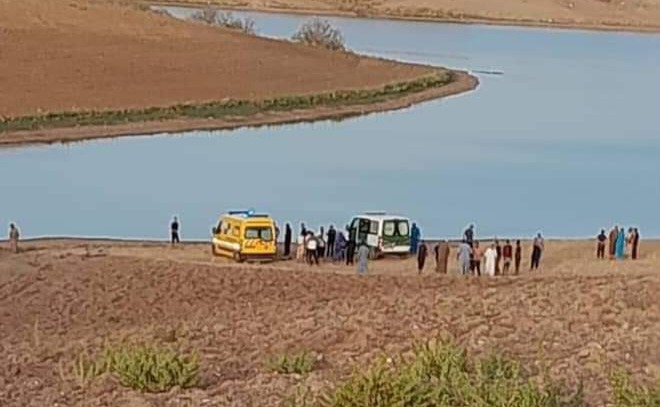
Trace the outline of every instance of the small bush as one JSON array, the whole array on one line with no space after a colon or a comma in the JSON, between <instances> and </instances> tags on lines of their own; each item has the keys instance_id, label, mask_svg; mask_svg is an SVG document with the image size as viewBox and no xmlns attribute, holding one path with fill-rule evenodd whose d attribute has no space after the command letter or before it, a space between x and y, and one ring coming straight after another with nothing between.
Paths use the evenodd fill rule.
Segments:
<instances>
[{"instance_id":1,"label":"small bush","mask_svg":"<svg viewBox=\"0 0 660 407\"><path fill-rule=\"evenodd\" d=\"M230 12L221 12L213 8L204 8L193 13L190 18L193 20L202 22L208 24L219 25L231 29L240 31L246 34L253 35L256 33L256 25L254 20L250 18L242 18L236 17Z\"/></svg>"},{"instance_id":2,"label":"small bush","mask_svg":"<svg viewBox=\"0 0 660 407\"><path fill-rule=\"evenodd\" d=\"M649 387L632 383L630 376L627 372L621 370L612 374L610 378L610 383L612 388L614 405L617 407L660 407L660 382L656 383L655 386Z\"/></svg>"},{"instance_id":3,"label":"small bush","mask_svg":"<svg viewBox=\"0 0 660 407\"><path fill-rule=\"evenodd\" d=\"M275 356L268 360L267 367L270 371L282 374L306 374L310 372L314 369L316 359L312 353L304 351L297 354L290 355L288 354L283 354Z\"/></svg>"},{"instance_id":4,"label":"small bush","mask_svg":"<svg viewBox=\"0 0 660 407\"><path fill-rule=\"evenodd\" d=\"M210 7L207 7L200 10L193 12L190 19L208 24L216 24L218 19L218 14L219 14L218 10Z\"/></svg>"},{"instance_id":5,"label":"small bush","mask_svg":"<svg viewBox=\"0 0 660 407\"><path fill-rule=\"evenodd\" d=\"M182 356L170 350L144 346L135 346L113 349L108 349L105 353L103 361L108 371L117 377L121 385L145 392L162 392L167 391L176 386L183 388L189 388L197 385L199 378L199 367L196 355L188 356Z\"/></svg>"},{"instance_id":6,"label":"small bush","mask_svg":"<svg viewBox=\"0 0 660 407\"><path fill-rule=\"evenodd\" d=\"M103 362L100 362L90 357L86 351L81 351L76 359L72 364L72 368L73 376L77 385L82 388L87 386L96 378L106 372L105 366ZM63 380L66 376L65 374L62 370L60 374Z\"/></svg>"},{"instance_id":7,"label":"small bush","mask_svg":"<svg viewBox=\"0 0 660 407\"><path fill-rule=\"evenodd\" d=\"M226 13L219 13L217 19L217 24L218 24L224 27L240 31L246 34L253 35L256 33L256 25L254 20L247 17L242 19L234 16L230 11Z\"/></svg>"},{"instance_id":8,"label":"small bush","mask_svg":"<svg viewBox=\"0 0 660 407\"><path fill-rule=\"evenodd\" d=\"M456 406L495 407L583 407L581 388L571 394L558 384L541 385L529 379L518 362L496 355L476 361L470 360L464 350L449 342L433 342L415 348L411 357L403 357L396 361L382 360L371 368L357 372L345 382L321 395L319 402L322 407L386 407L397 406L420 407L452 407Z\"/></svg>"},{"instance_id":9,"label":"small bush","mask_svg":"<svg viewBox=\"0 0 660 407\"><path fill-rule=\"evenodd\" d=\"M345 50L345 45L344 38L339 30L335 28L326 20L314 19L304 23L297 32L293 35L292 40L296 42L300 42L312 46L323 47L332 50Z\"/></svg>"}]
</instances>

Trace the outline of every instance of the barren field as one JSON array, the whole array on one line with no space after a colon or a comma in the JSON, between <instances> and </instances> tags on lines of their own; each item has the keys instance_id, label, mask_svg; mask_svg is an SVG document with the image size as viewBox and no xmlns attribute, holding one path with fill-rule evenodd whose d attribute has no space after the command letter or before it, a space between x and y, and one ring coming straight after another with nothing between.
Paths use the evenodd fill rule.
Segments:
<instances>
[{"instance_id":1,"label":"barren field","mask_svg":"<svg viewBox=\"0 0 660 407\"><path fill-rule=\"evenodd\" d=\"M199 23L185 22L144 10L130 4L119 5L109 1L79 0L0 0L0 119L42 116L49 113L104 111L118 112L185 104L192 105L230 100L253 101L290 96L316 95L331 92L382 89L387 85L413 81L439 71L428 67L398 63L341 52L332 52L287 42L265 39ZM9 129L0 135L4 144L18 140L65 141L63 136L36 128L21 132ZM84 135L75 139L108 134L129 133L130 129L118 131L104 125L88 126ZM185 124L173 123L168 127L159 122L151 129L131 122L136 131L151 132L186 129ZM192 128L231 127L231 120L223 118L224 122L199 124L207 117L198 117ZM395 103L390 99L371 110L384 110L407 106L411 100ZM362 112L368 103L362 102L337 115L343 116ZM252 118L259 124L284 121L280 116ZM474 88L476 81L461 82L460 92ZM418 99L423 100L447 94L435 90ZM333 116L327 112L319 112L320 117ZM63 125L69 129L77 127L76 123ZM307 112L307 121L315 116Z\"/></svg>"},{"instance_id":2,"label":"barren field","mask_svg":"<svg viewBox=\"0 0 660 407\"><path fill-rule=\"evenodd\" d=\"M208 245L189 244L174 248L158 243L53 240L27 242L18 256L0 249L0 360L4 367L0 372L0 404L4 406L277 406L300 381L317 388L349 373L356 364L371 362L378 355L408 349L413 342L445 333L476 353L499 349L517 356L539 372L547 369L552 376L573 382L583 378L589 405L603 406L608 397L607 374L615 366L626 367L642 381L660 376L660 306L657 295L660 288L660 242L642 242L640 261L596 261L592 242L549 242L540 272L490 278L465 278L434 275L431 261L426 272L418 277L412 260L383 260L372 263L369 276L357 277L351 268L328 264L313 269L291 261L260 265L238 265L211 256ZM94 354L106 345L129 341L160 343L183 350L197 350L201 356L203 381L200 389L178 390L159 395L144 395L121 387L111 379L100 379L84 390L79 388L70 372L71 363L82 350ZM263 362L275 352L309 350L323 356L319 368L305 378L268 373Z\"/></svg>"},{"instance_id":3,"label":"barren field","mask_svg":"<svg viewBox=\"0 0 660 407\"><path fill-rule=\"evenodd\" d=\"M340 14L362 17L382 17L476 23L483 23L517 25L531 25L601 29L613 29L641 31L660 31L660 0L634 0L630 1L612 0L202 0L176 0L170 1L148 0L147 2L166 4L195 4L199 5L216 4L234 8L311 13Z\"/></svg>"}]
</instances>

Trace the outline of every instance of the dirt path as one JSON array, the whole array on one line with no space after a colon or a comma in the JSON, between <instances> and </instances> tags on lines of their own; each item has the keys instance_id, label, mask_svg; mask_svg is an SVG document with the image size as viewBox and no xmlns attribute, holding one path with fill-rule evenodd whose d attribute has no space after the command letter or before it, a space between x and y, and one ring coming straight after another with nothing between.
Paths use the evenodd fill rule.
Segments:
<instances>
[{"instance_id":1,"label":"dirt path","mask_svg":"<svg viewBox=\"0 0 660 407\"><path fill-rule=\"evenodd\" d=\"M606 375L612 366L624 366L644 380L660 374L660 306L656 296L660 286L660 242L643 242L641 261L616 263L594 260L592 242L549 242L541 273L489 279L446 277L427 273L417 277L412 260L386 260L373 263L368 277L357 277L351 268L328 264L313 270L292 261L267 265L238 265L211 256L207 245L184 245L174 249L160 243L53 240L28 242L19 256L0 249L0 358L6 367L0 374L0 398L9 406L67 405L146 406L206 405L223 406L279 406L285 394L299 382L296 378L270 374L264 367L264 360L275 352L309 349L323 355L323 365L304 381L314 387L348 373L358 363L367 363L379 354L405 350L416 340L449 333L474 352L501 349L520 357L539 374L546 368L552 376L573 382L584 380L587 397L592 406L601 406L608 396ZM102 349L104 342L147 341L201 352L204 376L204 388L158 395L143 395L122 388L110 380L101 380L82 392L70 374L70 363L82 349L92 353Z\"/></svg>"},{"instance_id":2,"label":"dirt path","mask_svg":"<svg viewBox=\"0 0 660 407\"><path fill-rule=\"evenodd\" d=\"M205 6L211 4L233 9L324 15L334 15L364 18L386 18L419 21L428 21L523 26L647 32L660 32L660 0L637 0L625 1L603 0L445 0L369 0L363 1L341 0L155 0L133 0L152 4L187 5Z\"/></svg>"}]
</instances>

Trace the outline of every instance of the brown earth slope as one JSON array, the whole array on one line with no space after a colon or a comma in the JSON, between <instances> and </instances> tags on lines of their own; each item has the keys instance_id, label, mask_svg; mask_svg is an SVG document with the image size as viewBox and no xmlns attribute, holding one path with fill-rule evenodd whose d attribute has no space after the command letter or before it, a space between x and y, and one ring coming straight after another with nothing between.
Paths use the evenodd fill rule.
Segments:
<instances>
[{"instance_id":1,"label":"brown earth slope","mask_svg":"<svg viewBox=\"0 0 660 407\"><path fill-rule=\"evenodd\" d=\"M311 350L323 355L323 363L304 382L315 388L350 372L355 365L368 363L383 352L390 353L407 349L414 341L449 333L475 353L500 349L518 356L531 368L574 383L583 378L589 406L604 406L609 397L606 375L615 366L626 367L643 381L660 374L660 305L657 294L660 289L660 243L644 242L641 261L595 261L592 242L549 242L540 272L512 276L467 279L426 273L418 277L412 260L384 260L372 263L369 276L357 277L352 269L327 264L312 270L291 261L264 265L237 265L211 256L207 245L186 245L173 249L164 244L75 241L37 241L24 244L25 252L14 256L0 246L0 389L0 406L233 406L238 407L277 406L300 379L269 373L263 364L274 352ZM185 391L177 390L161 395L145 395L124 389L111 379L100 379L86 389L78 388L71 364L83 349L94 355L105 345L124 341L147 341L186 350L196 349L202 358L203 388Z\"/></svg>"},{"instance_id":2,"label":"brown earth slope","mask_svg":"<svg viewBox=\"0 0 660 407\"><path fill-rule=\"evenodd\" d=\"M660 31L660 0L419 0L180 0L175 0L170 3L193 4L206 4L211 3L240 8L305 12L314 12L368 16L427 19L445 21L495 23L517 25L541 25L603 29L619 29ZM156 0L152 2L168 3Z\"/></svg>"},{"instance_id":3,"label":"brown earth slope","mask_svg":"<svg viewBox=\"0 0 660 407\"><path fill-rule=\"evenodd\" d=\"M171 105L186 102L220 101L226 98L245 99L261 99L276 96L319 93L341 89L358 89L380 87L388 83L410 80L431 72L428 68L388 62L243 35L218 28L185 22L139 10L132 6L118 6L104 2L81 0L0 0L0 117L30 115L46 112L97 109L120 109Z\"/></svg>"}]
</instances>

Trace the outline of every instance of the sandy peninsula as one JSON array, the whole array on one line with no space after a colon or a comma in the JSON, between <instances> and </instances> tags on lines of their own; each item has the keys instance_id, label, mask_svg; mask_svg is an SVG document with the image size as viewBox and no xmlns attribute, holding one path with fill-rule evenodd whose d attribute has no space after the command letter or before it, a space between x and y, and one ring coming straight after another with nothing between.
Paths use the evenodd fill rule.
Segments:
<instances>
[{"instance_id":1,"label":"sandy peninsula","mask_svg":"<svg viewBox=\"0 0 660 407\"><path fill-rule=\"evenodd\" d=\"M642 241L640 260L618 262L595 259L595 244L590 241L548 241L540 272L528 273L529 242L524 243L523 272L518 276L459 278L453 258L448 276L433 274L433 260L419 277L413 260L387 259L372 262L368 276L358 277L353 268L328 263L312 268L289 260L265 265L237 264L211 255L209 244L187 244L171 249L167 243L53 239L23 242L21 254L11 254L0 240L0 359L6 366L0 373L0 398L6 405L127 406L286 406L285 397L301 383L317 390L350 373L355 366L371 364L381 355L407 350L414 342L447 333L473 352L501 350L522 360L540 375L545 372L574 386L582 379L587 406L605 406L610 398L608 376L613 367L623 367L644 383L660 376L660 306L656 298L660 285L660 242ZM125 388L111 378L100 378L82 388L71 367L81 354L96 355L105 345L139 341L200 353L203 387L148 395ZM322 357L322 362L311 374L300 377L271 373L264 362L275 353L311 350Z\"/></svg>"},{"instance_id":2,"label":"sandy peninsula","mask_svg":"<svg viewBox=\"0 0 660 407\"><path fill-rule=\"evenodd\" d=\"M464 73L364 57L344 52L333 52L292 43L255 37L213 26L181 21L149 11L131 4L89 0L26 0L22 1L0 1L0 146L80 140L98 137L195 129L222 128L341 117L408 106L412 103L473 89L478 84L475 79ZM347 94L368 95L354 103L333 103L310 105L303 109L251 109L247 115L235 109L224 115L174 117L172 113L206 104L244 103L250 107L266 101L334 94L339 91ZM440 76L442 81L418 91L394 92L400 85L413 84ZM159 114L167 110L167 120L159 119Z\"/></svg>"},{"instance_id":3,"label":"sandy peninsula","mask_svg":"<svg viewBox=\"0 0 660 407\"><path fill-rule=\"evenodd\" d=\"M364 18L385 18L409 20L527 26L647 32L660 32L660 0L459 0L271 0L140 0L131 0L154 4L172 4L205 6L211 4L238 9L349 16Z\"/></svg>"}]
</instances>

